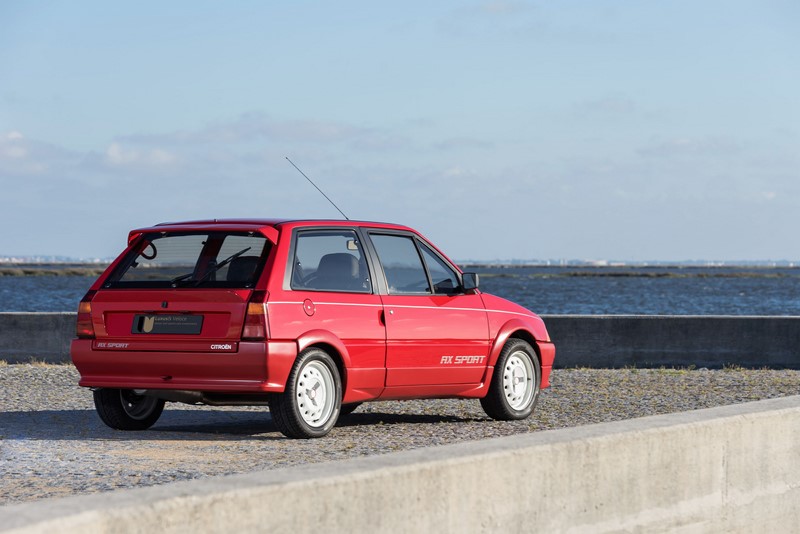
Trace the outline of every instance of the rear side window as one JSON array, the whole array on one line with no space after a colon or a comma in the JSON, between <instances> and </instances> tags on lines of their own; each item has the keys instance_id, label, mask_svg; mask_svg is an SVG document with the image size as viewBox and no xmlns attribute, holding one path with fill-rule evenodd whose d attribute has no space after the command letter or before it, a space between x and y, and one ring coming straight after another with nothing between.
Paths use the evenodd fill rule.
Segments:
<instances>
[{"instance_id":1,"label":"rear side window","mask_svg":"<svg viewBox=\"0 0 800 534\"><path fill-rule=\"evenodd\" d=\"M292 267L291 288L297 290L352 292L370 293L372 289L369 273L361 243L356 233L351 230L311 230L297 233Z\"/></svg>"},{"instance_id":2,"label":"rear side window","mask_svg":"<svg viewBox=\"0 0 800 534\"><path fill-rule=\"evenodd\" d=\"M270 245L264 236L253 234L218 232L188 233L156 233L143 236L110 277L104 287L111 288L219 287L232 288L249 288L254 286L266 260Z\"/></svg>"}]
</instances>

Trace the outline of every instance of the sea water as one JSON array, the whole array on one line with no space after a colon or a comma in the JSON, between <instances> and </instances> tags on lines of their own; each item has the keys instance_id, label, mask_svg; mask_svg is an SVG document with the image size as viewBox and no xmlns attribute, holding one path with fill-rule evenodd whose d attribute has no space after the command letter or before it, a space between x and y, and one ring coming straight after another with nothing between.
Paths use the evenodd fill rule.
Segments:
<instances>
[{"instance_id":1,"label":"sea water","mask_svg":"<svg viewBox=\"0 0 800 534\"><path fill-rule=\"evenodd\" d=\"M513 301L540 314L672 314L695 315L800 315L800 268L674 267L508 267L472 265L464 269L479 273L481 290ZM41 276L0 276L0 311L37 312L76 312L77 304L94 281L94 276Z\"/></svg>"}]
</instances>

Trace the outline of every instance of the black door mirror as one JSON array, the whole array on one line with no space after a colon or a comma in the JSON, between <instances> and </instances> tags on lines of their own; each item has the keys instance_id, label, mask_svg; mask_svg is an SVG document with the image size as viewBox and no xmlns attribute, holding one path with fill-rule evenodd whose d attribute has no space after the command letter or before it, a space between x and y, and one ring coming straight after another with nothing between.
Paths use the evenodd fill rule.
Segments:
<instances>
[{"instance_id":1,"label":"black door mirror","mask_svg":"<svg viewBox=\"0 0 800 534\"><path fill-rule=\"evenodd\" d=\"M478 273L466 272L462 274L462 290L466 291L478 289L479 285L479 278Z\"/></svg>"}]
</instances>

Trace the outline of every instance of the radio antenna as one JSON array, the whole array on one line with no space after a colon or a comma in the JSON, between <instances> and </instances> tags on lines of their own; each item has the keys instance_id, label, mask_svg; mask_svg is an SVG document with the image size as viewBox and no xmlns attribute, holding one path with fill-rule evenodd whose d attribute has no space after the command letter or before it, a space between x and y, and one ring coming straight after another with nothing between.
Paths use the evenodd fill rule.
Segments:
<instances>
[{"instance_id":1,"label":"radio antenna","mask_svg":"<svg viewBox=\"0 0 800 534\"><path fill-rule=\"evenodd\" d=\"M310 183L333 205L346 220L350 220L338 206L317 186L305 173L301 170L286 156L285 159Z\"/></svg>"}]
</instances>

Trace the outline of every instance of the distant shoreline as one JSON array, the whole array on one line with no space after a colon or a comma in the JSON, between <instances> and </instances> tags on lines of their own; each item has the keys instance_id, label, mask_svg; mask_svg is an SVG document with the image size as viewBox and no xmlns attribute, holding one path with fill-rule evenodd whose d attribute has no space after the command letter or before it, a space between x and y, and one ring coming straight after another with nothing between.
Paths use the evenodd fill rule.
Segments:
<instances>
[{"instance_id":1,"label":"distant shoreline","mask_svg":"<svg viewBox=\"0 0 800 534\"><path fill-rule=\"evenodd\" d=\"M464 271L501 270L505 272L481 273L482 277L579 277L631 277L654 278L701 278L705 277L722 278L765 277L773 278L790 277L800 277L800 267L793 265L741 264L716 264L712 265L694 264L616 264L610 265L574 264L558 265L542 263L527 263L470 262L458 264ZM97 278L108 267L108 263L0 263L0 277L77 276ZM525 269L534 269L538 272L519 273Z\"/></svg>"},{"instance_id":2,"label":"distant shoreline","mask_svg":"<svg viewBox=\"0 0 800 534\"><path fill-rule=\"evenodd\" d=\"M103 273L109 264L82 264L76 263L74 264L0 264L0 277L31 276L77 276L96 277Z\"/></svg>"},{"instance_id":3,"label":"distant shoreline","mask_svg":"<svg viewBox=\"0 0 800 534\"><path fill-rule=\"evenodd\" d=\"M553 261L530 262L514 261L509 262L499 261L455 261L462 268L472 267L491 268L542 268L565 269L664 269L791 269L800 268L800 262L780 261L756 261L722 262L709 261L663 262L598 262L573 260L561 263Z\"/></svg>"}]
</instances>

